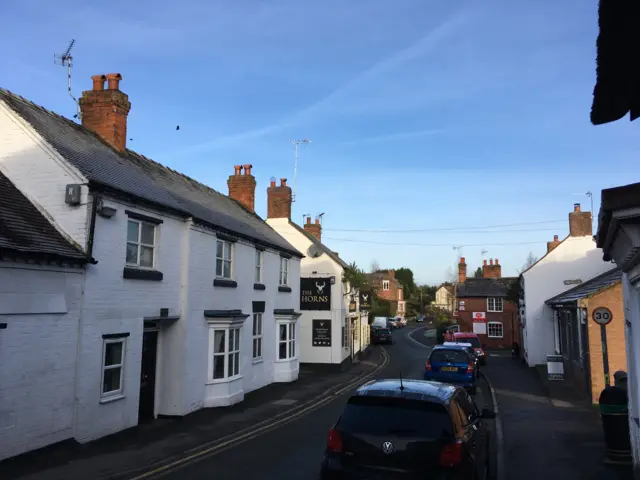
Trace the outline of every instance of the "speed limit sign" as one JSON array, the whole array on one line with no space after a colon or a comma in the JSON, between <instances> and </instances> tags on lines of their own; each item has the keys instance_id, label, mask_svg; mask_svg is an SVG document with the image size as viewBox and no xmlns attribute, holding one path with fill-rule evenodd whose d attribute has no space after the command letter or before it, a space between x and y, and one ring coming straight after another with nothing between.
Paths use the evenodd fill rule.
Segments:
<instances>
[{"instance_id":1,"label":"speed limit sign","mask_svg":"<svg viewBox=\"0 0 640 480\"><path fill-rule=\"evenodd\" d=\"M604 307L598 307L593 311L592 316L593 320L597 323L601 325L607 325L612 321L613 317L612 312L608 308Z\"/></svg>"}]
</instances>

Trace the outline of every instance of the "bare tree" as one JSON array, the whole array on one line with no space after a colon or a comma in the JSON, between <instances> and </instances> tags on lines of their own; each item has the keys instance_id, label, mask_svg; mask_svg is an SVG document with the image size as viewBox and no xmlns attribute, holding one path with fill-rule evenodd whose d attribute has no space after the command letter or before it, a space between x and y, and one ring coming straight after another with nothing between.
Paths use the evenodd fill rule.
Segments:
<instances>
[{"instance_id":1,"label":"bare tree","mask_svg":"<svg viewBox=\"0 0 640 480\"><path fill-rule=\"evenodd\" d=\"M371 264L370 269L371 267L371 273L374 273L380 270L380 266L377 260L374 259Z\"/></svg>"},{"instance_id":2,"label":"bare tree","mask_svg":"<svg viewBox=\"0 0 640 480\"><path fill-rule=\"evenodd\" d=\"M457 272L454 272L454 270L452 266L448 266L445 275L445 281L453 284L458 282L458 276Z\"/></svg>"},{"instance_id":3,"label":"bare tree","mask_svg":"<svg viewBox=\"0 0 640 480\"><path fill-rule=\"evenodd\" d=\"M538 260L538 258L531 252L529 252L524 264L518 272L519 274L523 272L535 264Z\"/></svg>"}]
</instances>

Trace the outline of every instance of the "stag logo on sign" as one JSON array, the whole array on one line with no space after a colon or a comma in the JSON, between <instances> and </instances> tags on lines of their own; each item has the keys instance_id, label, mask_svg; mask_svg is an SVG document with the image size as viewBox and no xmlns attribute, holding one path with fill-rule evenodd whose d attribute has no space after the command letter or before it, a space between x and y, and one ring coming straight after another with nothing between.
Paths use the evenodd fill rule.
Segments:
<instances>
[{"instance_id":1,"label":"stag logo on sign","mask_svg":"<svg viewBox=\"0 0 640 480\"><path fill-rule=\"evenodd\" d=\"M361 311L366 310L370 310L371 308L371 294L368 292L360 292L360 309Z\"/></svg>"},{"instance_id":2,"label":"stag logo on sign","mask_svg":"<svg viewBox=\"0 0 640 480\"><path fill-rule=\"evenodd\" d=\"M329 278L319 278L301 278L301 287L300 308L303 310L331 310L331 284Z\"/></svg>"}]
</instances>

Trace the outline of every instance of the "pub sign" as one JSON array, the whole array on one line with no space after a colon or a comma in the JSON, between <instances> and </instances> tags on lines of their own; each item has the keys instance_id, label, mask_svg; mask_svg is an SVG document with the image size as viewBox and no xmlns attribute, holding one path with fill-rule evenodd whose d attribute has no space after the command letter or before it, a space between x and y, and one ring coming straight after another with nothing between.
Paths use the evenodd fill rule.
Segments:
<instances>
[{"instance_id":1,"label":"pub sign","mask_svg":"<svg viewBox=\"0 0 640 480\"><path fill-rule=\"evenodd\" d=\"M366 310L370 310L371 308L371 299L372 295L371 292L360 292L359 297L360 309L361 311Z\"/></svg>"},{"instance_id":2,"label":"pub sign","mask_svg":"<svg viewBox=\"0 0 640 480\"><path fill-rule=\"evenodd\" d=\"M319 347L331 346L331 320L327 319L312 319L312 346Z\"/></svg>"},{"instance_id":3,"label":"pub sign","mask_svg":"<svg viewBox=\"0 0 640 480\"><path fill-rule=\"evenodd\" d=\"M301 287L300 310L331 310L331 285L330 278L319 278L301 278Z\"/></svg>"}]
</instances>

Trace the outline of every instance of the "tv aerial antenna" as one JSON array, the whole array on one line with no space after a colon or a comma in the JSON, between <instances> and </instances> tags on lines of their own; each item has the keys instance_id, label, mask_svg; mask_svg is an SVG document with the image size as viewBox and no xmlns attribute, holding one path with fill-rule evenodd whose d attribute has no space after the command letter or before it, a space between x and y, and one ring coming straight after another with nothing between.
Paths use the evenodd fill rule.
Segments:
<instances>
[{"instance_id":1,"label":"tv aerial antenna","mask_svg":"<svg viewBox=\"0 0 640 480\"><path fill-rule=\"evenodd\" d=\"M488 251L483 249L481 252L482 257L484 258L485 256L488 252Z\"/></svg>"},{"instance_id":2,"label":"tv aerial antenna","mask_svg":"<svg viewBox=\"0 0 640 480\"><path fill-rule=\"evenodd\" d=\"M453 250L457 251L458 261L461 257L462 253L462 246L453 246Z\"/></svg>"},{"instance_id":3,"label":"tv aerial antenna","mask_svg":"<svg viewBox=\"0 0 640 480\"><path fill-rule=\"evenodd\" d=\"M72 39L69 44L64 54L58 54L54 55L54 63L63 66L67 66L68 82L68 93L75 103L76 103L77 113L74 117L80 119L81 117L81 113L77 99L73 95L71 89L71 78L72 64L73 58L71 53L73 48L75 44L75 39Z\"/></svg>"},{"instance_id":4,"label":"tv aerial antenna","mask_svg":"<svg viewBox=\"0 0 640 480\"><path fill-rule=\"evenodd\" d=\"M323 217L325 214L325 212L323 212L317 215L317 219L321 222L319 223L322 224L323 218Z\"/></svg>"},{"instance_id":5,"label":"tv aerial antenna","mask_svg":"<svg viewBox=\"0 0 640 480\"><path fill-rule=\"evenodd\" d=\"M294 183L292 197L292 202L296 202L296 196L297 174L297 169L299 158L299 149L300 145L305 145L311 143L311 140L307 139L302 140L291 140L291 143L295 145L295 152L294 175Z\"/></svg>"}]
</instances>

